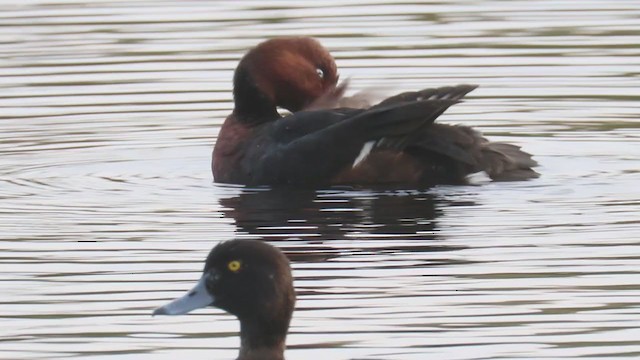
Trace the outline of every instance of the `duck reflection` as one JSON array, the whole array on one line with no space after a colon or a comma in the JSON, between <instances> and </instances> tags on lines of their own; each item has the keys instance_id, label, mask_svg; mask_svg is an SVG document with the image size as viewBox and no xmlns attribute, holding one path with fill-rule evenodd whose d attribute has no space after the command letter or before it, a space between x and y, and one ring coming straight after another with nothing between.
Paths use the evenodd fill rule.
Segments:
<instances>
[{"instance_id":1,"label":"duck reflection","mask_svg":"<svg viewBox=\"0 0 640 360\"><path fill-rule=\"evenodd\" d=\"M291 252L295 260L318 261L335 256L336 251L331 251L331 240L353 239L353 249L346 249L341 244L341 250L373 252L388 251L416 252L457 250L458 247L445 246L438 233L436 220L442 213L443 205L448 206L452 204L426 191L374 190L332 189L328 190L272 189L255 189L245 188L238 195L220 200L225 216L235 219L238 233L254 236L268 241L302 239L306 242L303 248L296 246ZM356 248L363 245L366 240L366 248ZM299 252L303 249L305 254Z\"/></svg>"},{"instance_id":2,"label":"duck reflection","mask_svg":"<svg viewBox=\"0 0 640 360\"><path fill-rule=\"evenodd\" d=\"M318 191L310 190L276 189L245 189L236 197L221 199L220 203L226 208L225 215L234 218L239 231L262 237L281 239L296 237L317 238L324 240L341 239L348 237L384 236L395 237L400 235L430 239L434 239L435 220L438 215L435 197L427 193L390 191L390 192L335 190Z\"/></svg>"}]
</instances>

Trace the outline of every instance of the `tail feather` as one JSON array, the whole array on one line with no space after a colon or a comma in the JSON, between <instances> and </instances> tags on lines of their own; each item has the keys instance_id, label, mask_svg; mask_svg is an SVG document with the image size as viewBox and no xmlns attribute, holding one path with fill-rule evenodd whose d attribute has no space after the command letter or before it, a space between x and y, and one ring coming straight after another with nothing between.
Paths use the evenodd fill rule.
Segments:
<instances>
[{"instance_id":1,"label":"tail feather","mask_svg":"<svg viewBox=\"0 0 640 360\"><path fill-rule=\"evenodd\" d=\"M536 161L532 159L532 155L521 150L519 146L500 142L488 143L481 150L482 155L481 166L486 173L494 180L499 181L515 181L540 177L538 173L531 169L538 165Z\"/></svg>"},{"instance_id":2,"label":"tail feather","mask_svg":"<svg viewBox=\"0 0 640 360\"><path fill-rule=\"evenodd\" d=\"M380 141L377 145L382 147L392 145L392 147L412 154L425 162L425 169L435 164L454 176L463 177L472 173L483 171L494 181L511 181L535 178L540 175L530 168L537 166L537 162L532 159L532 155L521 150L519 146L500 142L491 142L474 129L466 126L442 124L436 123L421 129L414 134L413 141L406 145L402 142ZM429 154L438 154L438 158Z\"/></svg>"}]
</instances>

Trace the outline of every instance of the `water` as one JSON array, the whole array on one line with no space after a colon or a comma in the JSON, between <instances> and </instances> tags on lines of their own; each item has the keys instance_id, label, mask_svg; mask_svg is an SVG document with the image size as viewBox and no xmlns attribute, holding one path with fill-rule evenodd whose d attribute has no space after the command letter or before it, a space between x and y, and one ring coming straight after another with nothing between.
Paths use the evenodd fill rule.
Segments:
<instances>
[{"instance_id":1,"label":"water","mask_svg":"<svg viewBox=\"0 0 640 360\"><path fill-rule=\"evenodd\" d=\"M0 359L110 358L114 359L234 358L238 344L238 325L233 317L211 308L187 316L150 318L150 310L192 287L209 249L222 238L247 237L264 239L285 250L292 260L299 300L288 340L287 358L386 359L640 358L640 190L640 46L640 5L635 1L459 1L388 5L383 2L319 1L315 3L231 1L42 1L0 2L0 197L1 301ZM542 177L533 181L472 186L442 186L427 191L371 190L273 191L211 184L210 153L222 120L231 110L231 74L241 54L265 36L313 35L335 54L343 78L350 77L353 91L373 88L390 93L458 83L481 84L465 103L453 107L441 121L474 125L492 139L517 143L536 156Z\"/></svg>"}]
</instances>

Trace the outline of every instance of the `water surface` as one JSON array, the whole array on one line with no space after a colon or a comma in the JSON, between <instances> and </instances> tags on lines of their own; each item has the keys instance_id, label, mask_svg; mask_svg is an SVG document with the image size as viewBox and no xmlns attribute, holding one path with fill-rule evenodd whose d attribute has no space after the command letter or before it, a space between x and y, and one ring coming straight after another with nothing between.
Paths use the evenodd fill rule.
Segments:
<instances>
[{"instance_id":1,"label":"water surface","mask_svg":"<svg viewBox=\"0 0 640 360\"><path fill-rule=\"evenodd\" d=\"M298 302L288 341L287 358L388 359L640 358L640 190L640 26L640 7L636 1L461 1L388 4L384 1L257 2L253 1L27 1L0 4L0 195L1 304L0 359L100 358L115 359L234 358L238 345L236 320L216 309L199 310L188 316L150 318L150 310L187 290L198 277L207 251L220 240L236 237L260 238L281 248L292 258ZM211 150L223 118L232 110L231 79L234 67L245 50L269 36L306 35L317 36L336 57L342 78L351 77L352 92L372 88L388 93L461 83L474 83L482 86L442 117L442 122L471 124L492 139L516 143L537 156L543 176L533 181L472 186L443 186L428 190L336 189L309 191L254 189L213 184L209 168Z\"/></svg>"}]
</instances>

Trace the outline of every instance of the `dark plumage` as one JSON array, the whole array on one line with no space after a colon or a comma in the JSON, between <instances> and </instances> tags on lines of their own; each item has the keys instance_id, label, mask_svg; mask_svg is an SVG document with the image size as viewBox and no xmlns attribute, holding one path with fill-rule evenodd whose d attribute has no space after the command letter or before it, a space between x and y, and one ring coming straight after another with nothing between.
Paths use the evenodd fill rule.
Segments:
<instances>
[{"instance_id":1,"label":"dark plumage","mask_svg":"<svg viewBox=\"0 0 640 360\"><path fill-rule=\"evenodd\" d=\"M241 345L238 360L273 360L284 359L285 341L295 302L295 297L289 261L278 249L264 242L253 240L231 240L219 244L213 248L207 258L202 276L197 285L184 296L155 310L153 315L179 315L201 307L215 306L237 316L241 325L240 335Z\"/></svg>"},{"instance_id":2,"label":"dark plumage","mask_svg":"<svg viewBox=\"0 0 640 360\"><path fill-rule=\"evenodd\" d=\"M286 185L316 187L336 185L390 185L413 186L444 184L464 184L468 174L484 171L494 180L522 180L538 176L531 168L538 164L516 146L503 143L491 143L472 128L433 123L440 115L474 89L476 85L460 85L403 93L386 99L376 105L359 108L331 108L342 101L346 83L337 87L338 75L333 57L316 41L309 38L280 38L267 41L250 50L240 62L234 77L235 110L224 122L213 152L212 169L215 181L251 185ZM284 117L278 114L278 106L294 112Z\"/></svg>"}]
</instances>

